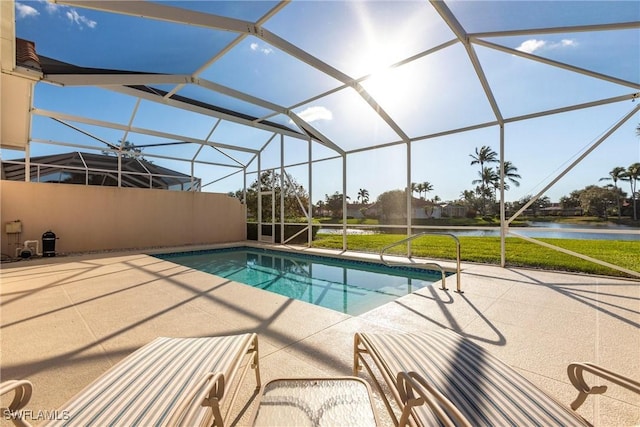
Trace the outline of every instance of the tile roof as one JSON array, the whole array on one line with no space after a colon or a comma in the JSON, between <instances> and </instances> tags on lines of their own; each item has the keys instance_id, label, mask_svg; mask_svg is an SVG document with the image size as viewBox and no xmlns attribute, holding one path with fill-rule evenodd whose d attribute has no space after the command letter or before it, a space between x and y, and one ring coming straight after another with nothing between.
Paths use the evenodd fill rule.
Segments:
<instances>
[{"instance_id":1,"label":"tile roof","mask_svg":"<svg viewBox=\"0 0 640 427\"><path fill-rule=\"evenodd\" d=\"M16 38L16 64L22 66L39 70L41 70L40 64L40 60L36 52L35 46L34 42L18 38Z\"/></svg>"}]
</instances>

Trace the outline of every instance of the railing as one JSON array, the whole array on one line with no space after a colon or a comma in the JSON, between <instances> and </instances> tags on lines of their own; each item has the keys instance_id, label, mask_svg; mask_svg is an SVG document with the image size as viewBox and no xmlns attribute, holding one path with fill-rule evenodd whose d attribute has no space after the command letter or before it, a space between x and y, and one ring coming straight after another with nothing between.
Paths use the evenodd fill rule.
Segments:
<instances>
[{"instance_id":1,"label":"railing","mask_svg":"<svg viewBox=\"0 0 640 427\"><path fill-rule=\"evenodd\" d=\"M380 250L380 260L386 265L415 265L411 263L395 263L391 264L384 260L384 253L391 248L411 241L419 237L426 235L443 235L448 236L454 239L456 243L456 277L457 283L455 292L460 293L464 293L461 289L461 270L460 241L455 235L448 233L436 233L424 232L422 233L418 233L384 247ZM442 289L447 291L445 280L445 273L443 268L438 263L431 263L420 264L423 265L436 266L441 271L443 279L442 280ZM409 254L409 258L411 258L411 254Z\"/></svg>"}]
</instances>

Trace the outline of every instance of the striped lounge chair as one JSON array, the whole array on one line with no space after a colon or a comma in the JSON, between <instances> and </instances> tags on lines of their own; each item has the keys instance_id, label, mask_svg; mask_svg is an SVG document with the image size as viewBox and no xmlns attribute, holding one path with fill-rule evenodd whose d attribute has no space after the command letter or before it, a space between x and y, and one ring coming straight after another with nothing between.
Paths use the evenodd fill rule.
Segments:
<instances>
[{"instance_id":1,"label":"striped lounge chair","mask_svg":"<svg viewBox=\"0 0 640 427\"><path fill-rule=\"evenodd\" d=\"M547 426L591 425L574 411L583 403L588 394L601 394L607 387L588 387L583 378L583 371L587 371L640 394L640 383L634 381L590 364L571 364L568 370L570 380L579 392L579 396L570 407L563 405L534 385L510 367L476 344L449 330L424 333L373 334L361 333L355 334L354 351L354 376L364 366L369 373L395 424L403 426L407 424L420 426L439 425L504 426L508 425ZM398 418L375 375L382 376L402 414Z\"/></svg>"},{"instance_id":2,"label":"striped lounge chair","mask_svg":"<svg viewBox=\"0 0 640 427\"><path fill-rule=\"evenodd\" d=\"M229 392L234 391L227 408L232 408L240 385L250 367L254 369L258 388L260 383L257 334L244 334L244 335L197 338L158 338L134 352L106 372L55 412L57 419L48 421L45 425L98 426L197 426L210 425L221 426L226 424L230 409L223 418L221 406ZM30 385L25 386L23 382L16 382L16 398L30 394ZM14 408L24 407L27 402L13 402ZM16 421L15 425L25 425Z\"/></svg>"}]
</instances>

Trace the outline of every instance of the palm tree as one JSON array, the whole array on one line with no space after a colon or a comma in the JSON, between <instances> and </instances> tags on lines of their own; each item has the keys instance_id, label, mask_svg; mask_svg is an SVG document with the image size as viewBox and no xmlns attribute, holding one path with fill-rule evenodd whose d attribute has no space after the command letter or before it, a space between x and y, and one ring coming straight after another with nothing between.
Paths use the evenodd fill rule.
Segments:
<instances>
[{"instance_id":1,"label":"palm tree","mask_svg":"<svg viewBox=\"0 0 640 427\"><path fill-rule=\"evenodd\" d=\"M479 174L482 179L473 181L474 184L477 183L481 184L478 191L482 198L482 206L483 214L485 213L486 201L486 189L485 185L491 182L486 180L488 172L486 170L485 163L494 163L498 162L497 153L488 146L483 146L479 148L475 147L475 155L471 153L470 157L473 159L470 164L473 165L479 164L480 168Z\"/></svg>"},{"instance_id":2,"label":"palm tree","mask_svg":"<svg viewBox=\"0 0 640 427\"><path fill-rule=\"evenodd\" d=\"M489 167L485 167L482 172L478 171L479 179L472 181L472 184L479 184L476 189L476 193L481 197L482 203L481 207L483 216L486 212L486 199L491 197L495 197L495 191L499 186L499 176L494 169Z\"/></svg>"},{"instance_id":3,"label":"palm tree","mask_svg":"<svg viewBox=\"0 0 640 427\"><path fill-rule=\"evenodd\" d=\"M369 194L368 190L364 189L359 189L357 196L357 200L362 202L363 204L367 204L369 200Z\"/></svg>"},{"instance_id":4,"label":"palm tree","mask_svg":"<svg viewBox=\"0 0 640 427\"><path fill-rule=\"evenodd\" d=\"M472 159L471 165L479 164L482 171L485 163L497 163L498 161L497 157L497 153L488 146L482 146L479 150L476 146L475 155L471 154Z\"/></svg>"},{"instance_id":5,"label":"palm tree","mask_svg":"<svg viewBox=\"0 0 640 427\"><path fill-rule=\"evenodd\" d=\"M433 191L433 185L430 183L426 181L419 184L419 188L420 188L419 194L425 193L425 196L422 198L426 198L426 194L429 192Z\"/></svg>"},{"instance_id":6,"label":"palm tree","mask_svg":"<svg viewBox=\"0 0 640 427\"><path fill-rule=\"evenodd\" d=\"M419 190L420 184L418 184L414 182L412 182L411 185L411 193L417 193L421 192Z\"/></svg>"},{"instance_id":7,"label":"palm tree","mask_svg":"<svg viewBox=\"0 0 640 427\"><path fill-rule=\"evenodd\" d=\"M610 176L601 178L599 181L613 181L613 185L616 191L617 195L617 202L618 218L620 221L621 215L620 194L617 185L617 181L624 178L625 171L625 167L618 167L613 168L608 174Z\"/></svg>"},{"instance_id":8,"label":"palm tree","mask_svg":"<svg viewBox=\"0 0 640 427\"><path fill-rule=\"evenodd\" d=\"M625 181L629 181L630 185L631 192L631 196L633 203L633 217L634 221L637 220L636 199L637 182L640 178L640 163L634 163L629 166L620 179Z\"/></svg>"},{"instance_id":9,"label":"palm tree","mask_svg":"<svg viewBox=\"0 0 640 427\"><path fill-rule=\"evenodd\" d=\"M478 172L479 178L473 181L472 180L472 184L480 184L480 189L479 193L481 193L487 189L497 189L499 186L499 177L498 173L493 168L485 167L482 172Z\"/></svg>"},{"instance_id":10,"label":"palm tree","mask_svg":"<svg viewBox=\"0 0 640 427\"><path fill-rule=\"evenodd\" d=\"M520 183L518 180L522 177L517 173L518 169L509 161L505 161L503 166L504 168L504 177L513 184L517 187L519 187ZM505 185L505 190L508 190L508 185ZM498 169L498 175L499 173L499 167Z\"/></svg>"}]
</instances>

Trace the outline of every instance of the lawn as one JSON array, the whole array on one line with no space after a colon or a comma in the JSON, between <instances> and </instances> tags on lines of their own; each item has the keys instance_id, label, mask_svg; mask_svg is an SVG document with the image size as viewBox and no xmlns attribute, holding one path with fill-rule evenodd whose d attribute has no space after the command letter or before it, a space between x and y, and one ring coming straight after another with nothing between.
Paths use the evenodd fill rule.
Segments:
<instances>
[{"instance_id":1,"label":"lawn","mask_svg":"<svg viewBox=\"0 0 640 427\"><path fill-rule=\"evenodd\" d=\"M508 266L530 267L553 270L627 277L625 273L547 248L513 237L508 237L506 242L506 260ZM545 242L640 273L640 243L635 241L593 240L553 239L538 239ZM462 261L495 264L500 264L500 237L476 237L460 236L460 240ZM455 260L455 242L447 236L423 236L412 241L412 255L423 258ZM347 245L349 250L378 253L385 246L403 239L407 235L399 234L375 234L373 235L347 235ZM313 243L313 247L342 249L342 235L319 234ZM406 254L406 246L397 246L388 253Z\"/></svg>"}]
</instances>

